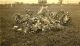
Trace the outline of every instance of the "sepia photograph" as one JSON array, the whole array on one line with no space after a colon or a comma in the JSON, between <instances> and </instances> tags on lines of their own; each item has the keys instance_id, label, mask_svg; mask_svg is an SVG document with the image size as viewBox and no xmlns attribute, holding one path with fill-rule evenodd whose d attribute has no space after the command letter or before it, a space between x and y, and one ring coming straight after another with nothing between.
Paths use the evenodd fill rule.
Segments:
<instances>
[{"instance_id":1,"label":"sepia photograph","mask_svg":"<svg viewBox=\"0 0 80 46\"><path fill-rule=\"evenodd\" d=\"M0 0L0 46L80 46L80 0Z\"/></svg>"}]
</instances>

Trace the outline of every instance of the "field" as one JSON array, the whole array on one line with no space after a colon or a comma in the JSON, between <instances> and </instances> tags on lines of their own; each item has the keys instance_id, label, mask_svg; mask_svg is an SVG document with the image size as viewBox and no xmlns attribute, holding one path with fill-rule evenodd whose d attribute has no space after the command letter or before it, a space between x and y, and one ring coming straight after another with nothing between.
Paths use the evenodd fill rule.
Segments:
<instances>
[{"instance_id":1,"label":"field","mask_svg":"<svg viewBox=\"0 0 80 46\"><path fill-rule=\"evenodd\" d=\"M27 33L25 34L21 32L17 32L11 29L15 22L14 19L15 12L16 13L24 14L25 13L25 9L32 9L30 10L34 11L34 15L35 15L40 7L39 5L13 5L12 7L9 5L0 5L0 30L1 28L0 33L0 42L1 40L0 45L3 46L80 46L80 5L64 5L61 7L58 5L47 5L49 6L48 9L54 12L58 11L58 10L62 9L67 12L67 10L70 14L72 19L72 25L63 30L59 31L55 31L53 30L54 31L41 32L32 34L34 33Z\"/></svg>"}]
</instances>

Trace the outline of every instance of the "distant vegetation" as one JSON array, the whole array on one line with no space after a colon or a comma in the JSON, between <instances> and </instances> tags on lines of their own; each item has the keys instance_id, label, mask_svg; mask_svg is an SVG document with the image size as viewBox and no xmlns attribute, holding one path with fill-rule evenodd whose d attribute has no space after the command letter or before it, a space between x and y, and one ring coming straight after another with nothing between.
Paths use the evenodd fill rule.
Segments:
<instances>
[{"instance_id":1,"label":"distant vegetation","mask_svg":"<svg viewBox=\"0 0 80 46\"><path fill-rule=\"evenodd\" d=\"M22 2L16 2L13 4L25 4Z\"/></svg>"},{"instance_id":2,"label":"distant vegetation","mask_svg":"<svg viewBox=\"0 0 80 46\"><path fill-rule=\"evenodd\" d=\"M80 1L79 4L80 6Z\"/></svg>"}]
</instances>

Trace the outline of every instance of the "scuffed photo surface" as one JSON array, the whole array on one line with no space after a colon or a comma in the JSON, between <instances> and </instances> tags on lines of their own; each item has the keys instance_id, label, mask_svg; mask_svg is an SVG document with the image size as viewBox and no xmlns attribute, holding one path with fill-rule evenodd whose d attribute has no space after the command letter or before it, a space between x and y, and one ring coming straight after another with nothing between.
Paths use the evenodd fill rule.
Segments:
<instances>
[{"instance_id":1,"label":"scuffed photo surface","mask_svg":"<svg viewBox=\"0 0 80 46\"><path fill-rule=\"evenodd\" d=\"M0 46L80 46L80 0L0 0Z\"/></svg>"}]
</instances>

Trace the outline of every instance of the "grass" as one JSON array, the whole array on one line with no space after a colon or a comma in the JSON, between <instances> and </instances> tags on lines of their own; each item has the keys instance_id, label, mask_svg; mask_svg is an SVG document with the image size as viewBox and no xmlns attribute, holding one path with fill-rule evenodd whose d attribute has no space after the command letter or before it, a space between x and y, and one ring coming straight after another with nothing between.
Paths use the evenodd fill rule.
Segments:
<instances>
[{"instance_id":1,"label":"grass","mask_svg":"<svg viewBox=\"0 0 80 46\"><path fill-rule=\"evenodd\" d=\"M1 41L2 39L1 44L1 46L80 46L80 35L79 37L80 33L80 6L78 5L63 5L62 7L65 11L69 11L71 13L72 23L73 25L71 27L67 27L66 29L60 31L56 31L52 30L54 31L41 32L36 34L35 32L35 34L29 33L23 34L25 33L20 32L16 32L13 30L11 30L12 26L15 22L14 19L14 15L15 13L19 13L24 14L25 12L24 13L25 9L23 8L30 9L35 12L33 13L36 14L40 6L36 5L38 6L34 5L33 6L31 5L24 5L12 7L10 7L4 6L3 8L1 4L0 6L0 21L1 19L0 23L1 23L0 29L1 27L0 34L1 32L0 36L2 36L1 39L2 37ZM50 5L48 9L53 11L57 11L62 8L58 5Z\"/></svg>"}]
</instances>

